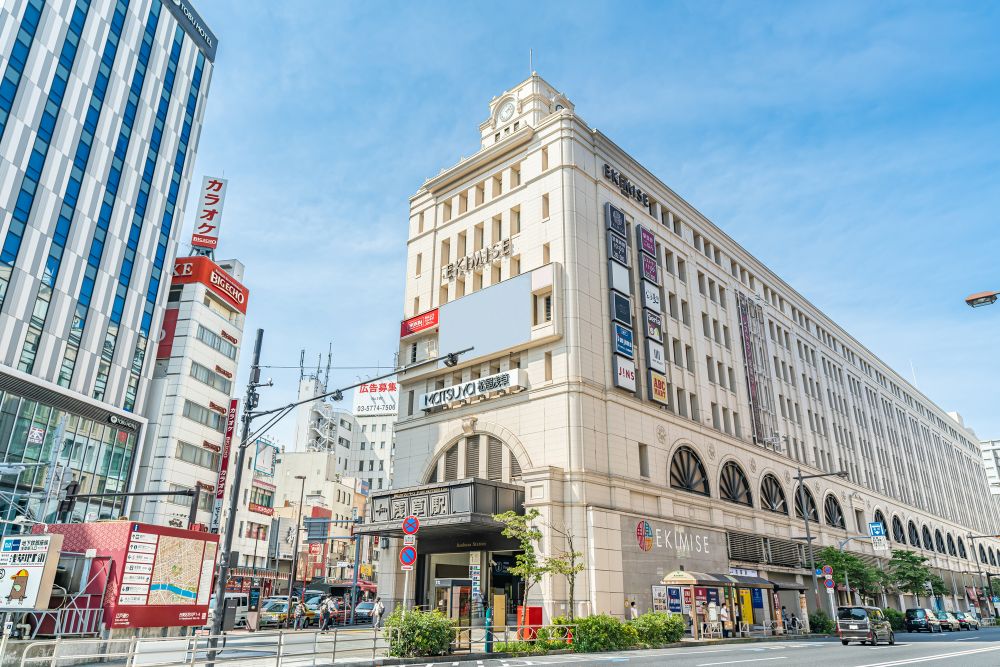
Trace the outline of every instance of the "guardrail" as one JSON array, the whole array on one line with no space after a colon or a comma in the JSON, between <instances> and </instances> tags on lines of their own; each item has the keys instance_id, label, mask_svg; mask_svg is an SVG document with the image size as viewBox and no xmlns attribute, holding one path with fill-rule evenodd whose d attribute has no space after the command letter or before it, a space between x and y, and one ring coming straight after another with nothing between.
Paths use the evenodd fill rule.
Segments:
<instances>
[{"instance_id":1,"label":"guardrail","mask_svg":"<svg viewBox=\"0 0 1000 667\"><path fill-rule=\"evenodd\" d=\"M387 654L388 646L384 632L378 629L339 628L324 632L311 630L265 632L161 638L85 639L61 639L32 642L26 645L20 659L20 667L68 667L72 665L91 665L101 663L115 663L131 667L169 667L236 664L247 667L258 667L291 665L315 667L332 664L341 659L371 660Z\"/></svg>"}]
</instances>

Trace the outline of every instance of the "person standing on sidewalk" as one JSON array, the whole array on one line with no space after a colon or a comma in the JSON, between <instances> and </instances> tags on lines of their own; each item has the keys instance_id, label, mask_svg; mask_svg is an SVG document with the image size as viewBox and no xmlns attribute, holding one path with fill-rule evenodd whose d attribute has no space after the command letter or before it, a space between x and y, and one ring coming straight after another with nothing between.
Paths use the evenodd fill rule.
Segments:
<instances>
[{"instance_id":1,"label":"person standing on sidewalk","mask_svg":"<svg viewBox=\"0 0 1000 667\"><path fill-rule=\"evenodd\" d=\"M295 605L293 614L294 622L294 629L299 630L304 629L307 621L306 612L306 607L302 601L298 601Z\"/></svg>"},{"instance_id":2,"label":"person standing on sidewalk","mask_svg":"<svg viewBox=\"0 0 1000 667\"><path fill-rule=\"evenodd\" d=\"M722 632L723 638L729 638L729 627L730 617L728 607L726 604L722 604L720 612L720 619L722 628Z\"/></svg>"},{"instance_id":3,"label":"person standing on sidewalk","mask_svg":"<svg viewBox=\"0 0 1000 667\"><path fill-rule=\"evenodd\" d=\"M639 610L636 605L634 599L630 604L629 611L631 620L634 620L638 618L640 614Z\"/></svg>"},{"instance_id":4,"label":"person standing on sidewalk","mask_svg":"<svg viewBox=\"0 0 1000 667\"><path fill-rule=\"evenodd\" d=\"M380 598L376 598L372 611L372 621L374 630L380 627L381 618L384 612L384 606Z\"/></svg>"},{"instance_id":5,"label":"person standing on sidewalk","mask_svg":"<svg viewBox=\"0 0 1000 667\"><path fill-rule=\"evenodd\" d=\"M320 632L325 633L330 625L331 613L331 601L328 595L321 603L319 608L320 618Z\"/></svg>"}]
</instances>

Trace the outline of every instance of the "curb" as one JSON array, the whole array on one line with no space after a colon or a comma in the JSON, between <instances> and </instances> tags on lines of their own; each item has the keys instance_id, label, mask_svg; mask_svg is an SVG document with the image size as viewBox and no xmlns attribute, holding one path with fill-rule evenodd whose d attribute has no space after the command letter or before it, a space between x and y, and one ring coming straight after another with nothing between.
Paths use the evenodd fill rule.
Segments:
<instances>
[{"instance_id":1,"label":"curb","mask_svg":"<svg viewBox=\"0 0 1000 667\"><path fill-rule=\"evenodd\" d=\"M385 666L412 665L416 660L420 664L429 664L517 658L529 658L540 656L571 654L576 652L566 649L558 649L536 654L517 654L506 652L454 654L439 656L400 658L390 657L378 658L365 664L381 667ZM814 641L836 638L834 635L818 634L791 636L749 637L676 642L654 647L625 649L631 652L638 652L648 650L679 648L695 646L705 646L805 640ZM597 651L578 655L599 655L606 652Z\"/></svg>"}]
</instances>

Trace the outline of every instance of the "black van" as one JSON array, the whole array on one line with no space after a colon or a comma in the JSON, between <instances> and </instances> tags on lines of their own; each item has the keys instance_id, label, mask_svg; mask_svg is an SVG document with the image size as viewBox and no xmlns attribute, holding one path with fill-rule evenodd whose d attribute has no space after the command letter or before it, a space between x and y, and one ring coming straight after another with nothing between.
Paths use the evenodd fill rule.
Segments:
<instances>
[{"instance_id":1,"label":"black van","mask_svg":"<svg viewBox=\"0 0 1000 667\"><path fill-rule=\"evenodd\" d=\"M847 645L851 641L858 641L862 644L869 643L874 646L882 639L892 646L895 642L894 634L888 620L879 608L863 606L844 606L838 608L837 627L837 633L843 645Z\"/></svg>"},{"instance_id":2,"label":"black van","mask_svg":"<svg viewBox=\"0 0 1000 667\"><path fill-rule=\"evenodd\" d=\"M942 631L941 623L932 610L924 608L910 608L905 611L905 628L907 632L913 632L926 631L930 633L938 632Z\"/></svg>"}]
</instances>

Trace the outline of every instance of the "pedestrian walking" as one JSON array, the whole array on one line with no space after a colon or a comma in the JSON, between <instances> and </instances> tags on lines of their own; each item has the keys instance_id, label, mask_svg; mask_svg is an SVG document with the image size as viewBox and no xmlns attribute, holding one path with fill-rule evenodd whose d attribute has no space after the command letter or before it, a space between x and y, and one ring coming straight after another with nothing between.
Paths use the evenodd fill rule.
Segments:
<instances>
[{"instance_id":1,"label":"pedestrian walking","mask_svg":"<svg viewBox=\"0 0 1000 667\"><path fill-rule=\"evenodd\" d=\"M384 612L384 606L380 598L376 598L372 611L372 618L373 628L378 629L380 626L381 618Z\"/></svg>"},{"instance_id":2,"label":"pedestrian walking","mask_svg":"<svg viewBox=\"0 0 1000 667\"><path fill-rule=\"evenodd\" d=\"M326 633L330 625L331 615L331 601L329 596L324 598L320 606L320 629L321 633Z\"/></svg>"},{"instance_id":3,"label":"pedestrian walking","mask_svg":"<svg viewBox=\"0 0 1000 667\"><path fill-rule=\"evenodd\" d=\"M305 628L307 620L306 613L306 609L305 605L301 600L294 604L294 610L293 614L294 624L293 626L296 630Z\"/></svg>"},{"instance_id":4,"label":"pedestrian walking","mask_svg":"<svg viewBox=\"0 0 1000 667\"><path fill-rule=\"evenodd\" d=\"M634 620L638 618L640 614L639 610L636 605L635 601L631 601L629 611L631 620Z\"/></svg>"}]
</instances>

